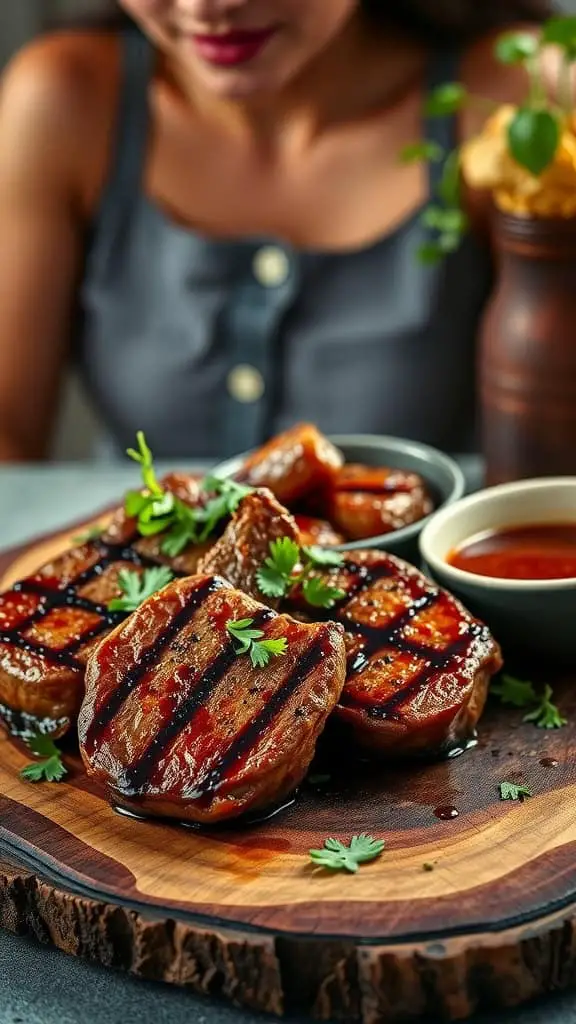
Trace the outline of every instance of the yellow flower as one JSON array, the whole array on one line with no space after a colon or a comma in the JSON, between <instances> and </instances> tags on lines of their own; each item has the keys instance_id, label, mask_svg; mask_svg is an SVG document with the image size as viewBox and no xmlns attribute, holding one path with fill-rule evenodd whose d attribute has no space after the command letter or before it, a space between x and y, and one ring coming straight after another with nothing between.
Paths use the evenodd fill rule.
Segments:
<instances>
[{"instance_id":1,"label":"yellow flower","mask_svg":"<svg viewBox=\"0 0 576 1024\"><path fill-rule=\"evenodd\" d=\"M520 216L561 217L576 217L576 117L565 125L554 161L540 176L536 177L516 162L509 151L508 126L516 111L514 106L508 104L502 106L489 118L480 134L463 145L461 152L461 166L464 179L471 188L492 191L496 205L506 212Z\"/></svg>"}]
</instances>

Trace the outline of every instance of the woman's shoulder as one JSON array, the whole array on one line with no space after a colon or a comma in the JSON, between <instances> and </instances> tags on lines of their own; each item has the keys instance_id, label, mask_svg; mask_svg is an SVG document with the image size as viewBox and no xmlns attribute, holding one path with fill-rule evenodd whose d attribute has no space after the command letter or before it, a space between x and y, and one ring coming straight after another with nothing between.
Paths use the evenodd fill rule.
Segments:
<instances>
[{"instance_id":1,"label":"woman's shoulder","mask_svg":"<svg viewBox=\"0 0 576 1024\"><path fill-rule=\"evenodd\" d=\"M77 187L81 203L90 205L92 192L96 197L100 167L104 168L106 153L116 110L120 73L120 50L118 36L112 32L63 31L40 37L23 48L10 61L0 81L0 146L12 148L15 160L21 160L27 172L37 159L43 165L59 164L64 177Z\"/></svg>"}]
</instances>

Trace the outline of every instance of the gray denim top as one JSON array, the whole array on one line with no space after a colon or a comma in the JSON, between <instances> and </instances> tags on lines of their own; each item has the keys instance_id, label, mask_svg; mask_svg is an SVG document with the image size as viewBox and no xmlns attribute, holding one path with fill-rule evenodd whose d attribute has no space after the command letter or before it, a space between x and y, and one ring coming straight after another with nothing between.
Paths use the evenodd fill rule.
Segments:
<instances>
[{"instance_id":1,"label":"gray denim top","mask_svg":"<svg viewBox=\"0 0 576 1024\"><path fill-rule=\"evenodd\" d=\"M415 253L427 237L418 211L394 231L363 249L346 253L300 250L279 239L255 237L230 241L214 240L178 226L143 192L142 179L149 125L148 89L155 54L141 33L130 29L123 38L124 70L114 158L90 238L81 297L81 314L75 354L81 376L118 452L133 442L136 430L142 428L158 458L217 458L248 449L296 421L311 420L328 433L386 433L421 440L448 450L465 451L475 447L475 343L479 319L491 285L490 258L471 237L439 267L420 264ZM457 76L458 53L437 53L430 64L429 89ZM455 120L436 119L424 122L424 135L451 149L455 142ZM431 165L430 192L437 190L442 167Z\"/></svg>"}]
</instances>

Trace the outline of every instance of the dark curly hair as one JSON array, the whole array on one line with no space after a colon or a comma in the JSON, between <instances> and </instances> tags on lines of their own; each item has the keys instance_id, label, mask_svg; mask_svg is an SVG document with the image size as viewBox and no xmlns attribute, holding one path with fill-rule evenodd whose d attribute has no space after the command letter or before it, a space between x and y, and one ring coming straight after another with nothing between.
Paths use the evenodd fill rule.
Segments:
<instances>
[{"instance_id":1,"label":"dark curly hair","mask_svg":"<svg viewBox=\"0 0 576 1024\"><path fill-rule=\"evenodd\" d=\"M468 41L484 34L521 22L542 22L554 12L555 5L554 0L359 0L369 19L385 27L390 26L398 28L430 44L444 45ZM114 27L131 22L128 15L116 9L98 18L83 19L81 24Z\"/></svg>"}]
</instances>

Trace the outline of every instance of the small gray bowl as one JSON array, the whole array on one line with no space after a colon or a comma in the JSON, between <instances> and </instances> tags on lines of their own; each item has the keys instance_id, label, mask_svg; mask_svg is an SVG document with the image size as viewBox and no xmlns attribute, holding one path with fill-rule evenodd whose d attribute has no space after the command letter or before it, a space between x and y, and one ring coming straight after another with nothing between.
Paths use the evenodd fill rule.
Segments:
<instances>
[{"instance_id":1,"label":"small gray bowl","mask_svg":"<svg viewBox=\"0 0 576 1024\"><path fill-rule=\"evenodd\" d=\"M425 568L439 583L458 597L469 609L489 626L507 654L538 657L570 666L576 666L576 578L552 580L508 580L481 576L452 566L446 561L453 550L476 535L501 528L546 523L576 522L576 477L557 477L504 484L481 491L434 515L420 535L420 549Z\"/></svg>"},{"instance_id":2,"label":"small gray bowl","mask_svg":"<svg viewBox=\"0 0 576 1024\"><path fill-rule=\"evenodd\" d=\"M466 485L464 475L456 462L438 449L416 442L388 436L370 435L333 435L328 438L343 454L347 463L359 463L370 466L395 468L418 473L425 481L430 491L436 511L460 499L465 492ZM418 559L418 540L421 530L432 516L428 516L404 528L364 540L352 542L342 546L339 550L355 550L373 548L389 551L410 561ZM233 476L241 467L248 453L244 453L222 463L214 469L215 474L222 477Z\"/></svg>"}]
</instances>

